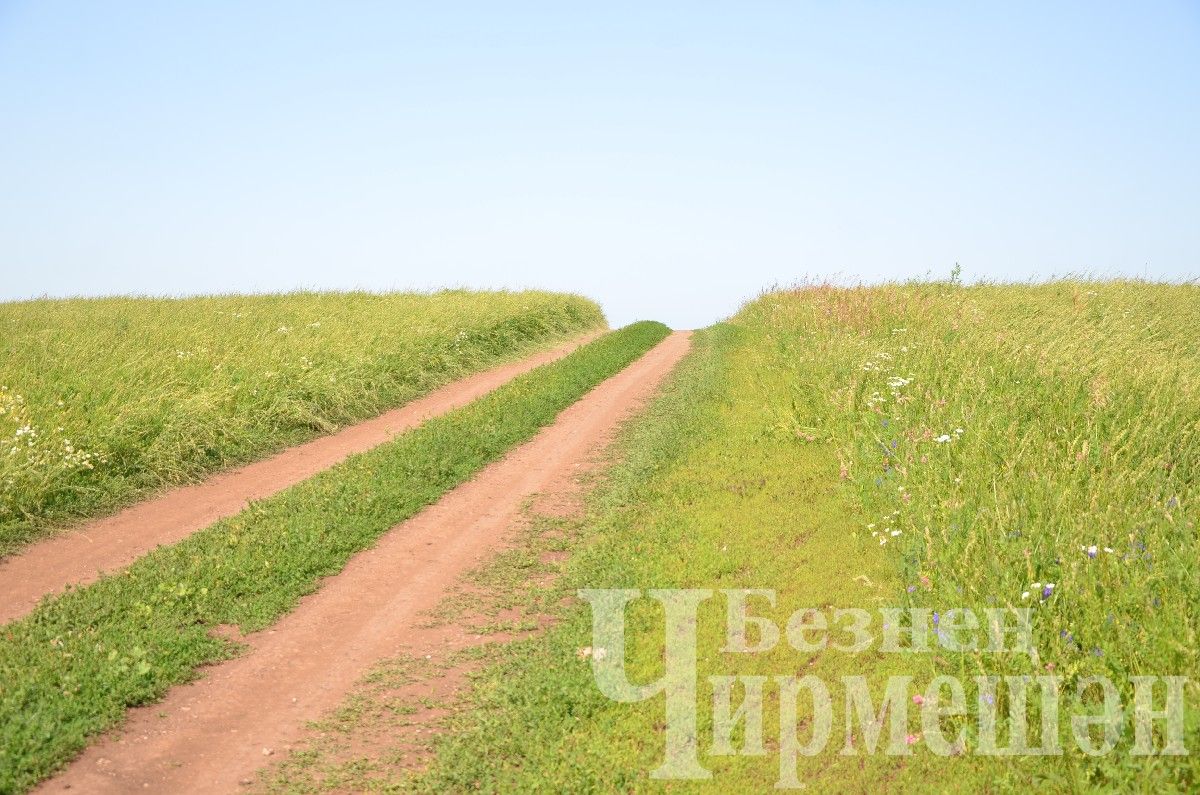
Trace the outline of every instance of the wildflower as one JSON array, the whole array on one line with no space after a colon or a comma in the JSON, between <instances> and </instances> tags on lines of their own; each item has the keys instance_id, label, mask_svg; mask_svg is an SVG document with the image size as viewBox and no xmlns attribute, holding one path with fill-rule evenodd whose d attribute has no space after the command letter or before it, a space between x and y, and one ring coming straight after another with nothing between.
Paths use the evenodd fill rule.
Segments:
<instances>
[{"instance_id":1,"label":"wildflower","mask_svg":"<svg viewBox=\"0 0 1200 795\"><path fill-rule=\"evenodd\" d=\"M954 429L953 433L956 435L960 435L964 433L964 430L960 427Z\"/></svg>"},{"instance_id":2,"label":"wildflower","mask_svg":"<svg viewBox=\"0 0 1200 795\"><path fill-rule=\"evenodd\" d=\"M1042 590L1042 599L1046 599L1051 596L1055 587L1055 583L1047 583Z\"/></svg>"},{"instance_id":3,"label":"wildflower","mask_svg":"<svg viewBox=\"0 0 1200 795\"><path fill-rule=\"evenodd\" d=\"M912 593L916 590L916 586L914 585L909 585L906 589L908 593Z\"/></svg>"},{"instance_id":4,"label":"wildflower","mask_svg":"<svg viewBox=\"0 0 1200 795\"><path fill-rule=\"evenodd\" d=\"M1105 547L1103 548L1106 553L1110 553L1110 554L1114 552L1113 548L1109 547Z\"/></svg>"},{"instance_id":5,"label":"wildflower","mask_svg":"<svg viewBox=\"0 0 1200 795\"><path fill-rule=\"evenodd\" d=\"M1024 591L1021 595L1021 600L1028 600L1030 596L1030 592L1028 591Z\"/></svg>"},{"instance_id":6,"label":"wildflower","mask_svg":"<svg viewBox=\"0 0 1200 795\"><path fill-rule=\"evenodd\" d=\"M902 534L902 530L892 530L891 529L890 534L893 538Z\"/></svg>"},{"instance_id":7,"label":"wildflower","mask_svg":"<svg viewBox=\"0 0 1200 795\"><path fill-rule=\"evenodd\" d=\"M920 694L914 694L912 697L912 702L919 706L924 704L925 698Z\"/></svg>"},{"instance_id":8,"label":"wildflower","mask_svg":"<svg viewBox=\"0 0 1200 795\"><path fill-rule=\"evenodd\" d=\"M1097 557L1098 549L1096 545L1092 545L1086 548L1086 552L1088 557L1093 559Z\"/></svg>"},{"instance_id":9,"label":"wildflower","mask_svg":"<svg viewBox=\"0 0 1200 795\"><path fill-rule=\"evenodd\" d=\"M951 438L948 434L943 434L935 438L935 441L940 444L950 442Z\"/></svg>"},{"instance_id":10,"label":"wildflower","mask_svg":"<svg viewBox=\"0 0 1200 795\"><path fill-rule=\"evenodd\" d=\"M920 741L920 734L908 734L906 737L906 743L909 745L913 745Z\"/></svg>"}]
</instances>

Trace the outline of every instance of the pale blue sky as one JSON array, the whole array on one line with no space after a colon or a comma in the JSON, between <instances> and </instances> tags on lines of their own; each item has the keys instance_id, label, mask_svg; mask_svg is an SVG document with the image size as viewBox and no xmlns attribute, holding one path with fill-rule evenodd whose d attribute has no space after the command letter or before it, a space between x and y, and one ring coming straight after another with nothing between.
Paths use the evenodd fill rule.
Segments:
<instances>
[{"instance_id":1,"label":"pale blue sky","mask_svg":"<svg viewBox=\"0 0 1200 795\"><path fill-rule=\"evenodd\" d=\"M0 300L45 294L182 293L353 287L532 286L578 291L601 300L614 324L649 316L683 328L711 323L769 284L830 276L863 281L947 273L958 260L968 278L1022 279L1076 271L1179 279L1200 276L1200 3L565 2L0 2Z\"/></svg>"}]
</instances>

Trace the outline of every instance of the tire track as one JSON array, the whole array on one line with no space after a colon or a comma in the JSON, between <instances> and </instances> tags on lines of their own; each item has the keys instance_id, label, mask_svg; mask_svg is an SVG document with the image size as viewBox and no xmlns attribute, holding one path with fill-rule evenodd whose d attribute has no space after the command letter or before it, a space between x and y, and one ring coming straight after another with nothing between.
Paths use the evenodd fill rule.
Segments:
<instances>
[{"instance_id":1,"label":"tire track","mask_svg":"<svg viewBox=\"0 0 1200 795\"><path fill-rule=\"evenodd\" d=\"M562 483L609 438L618 425L650 396L690 347L690 333L679 331L561 413L552 425L422 512L388 532L375 547L360 554L272 628L243 639L251 646L247 654L208 669L203 679L173 689L161 703L129 711L127 725L94 743L59 776L41 785L40 792L68 787L85 792L145 791L223 793L235 790L268 761L263 749L286 749L303 738L305 724L335 707L375 661L397 655L419 631L422 613L436 606L460 576L505 545L508 531L518 523L522 504L530 496Z\"/></svg>"},{"instance_id":2,"label":"tire track","mask_svg":"<svg viewBox=\"0 0 1200 795\"><path fill-rule=\"evenodd\" d=\"M33 610L42 597L97 580L103 572L125 567L157 546L175 543L223 518L239 513L253 500L263 499L330 467L353 454L366 451L429 419L469 403L526 372L563 357L599 335L599 331L513 363L502 365L454 382L408 404L342 430L283 451L268 458L211 477L198 484L175 488L117 513L29 546L19 554L0 560L0 624L19 618Z\"/></svg>"}]
</instances>

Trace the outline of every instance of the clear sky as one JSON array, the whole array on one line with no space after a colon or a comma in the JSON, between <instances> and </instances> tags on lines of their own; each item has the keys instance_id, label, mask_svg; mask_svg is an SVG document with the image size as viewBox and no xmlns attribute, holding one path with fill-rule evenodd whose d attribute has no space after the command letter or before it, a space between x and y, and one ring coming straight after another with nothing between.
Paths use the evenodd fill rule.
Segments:
<instances>
[{"instance_id":1,"label":"clear sky","mask_svg":"<svg viewBox=\"0 0 1200 795\"><path fill-rule=\"evenodd\" d=\"M76 2L0 0L0 298L121 293L177 294L317 288L540 287L581 292L601 300L614 325L647 316L684 328L709 324L770 285L824 277L866 281L948 273L957 260L968 278L1023 279L1075 272L1177 279L1200 276L1200 3L1192 2L574 2Z\"/></svg>"}]
</instances>

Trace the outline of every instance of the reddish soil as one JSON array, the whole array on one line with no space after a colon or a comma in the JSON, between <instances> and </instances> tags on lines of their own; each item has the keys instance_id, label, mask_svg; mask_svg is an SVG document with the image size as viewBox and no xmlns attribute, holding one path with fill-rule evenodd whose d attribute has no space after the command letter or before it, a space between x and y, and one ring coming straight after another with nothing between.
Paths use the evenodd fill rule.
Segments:
<instances>
[{"instance_id":1,"label":"reddish soil","mask_svg":"<svg viewBox=\"0 0 1200 795\"><path fill-rule=\"evenodd\" d=\"M173 489L111 516L84 525L26 548L20 554L0 560L0 624L29 613L43 596L98 579L102 572L122 568L159 545L174 543L220 519L240 512L252 500L262 499L330 467L350 455L370 449L428 419L464 405L536 367L560 358L599 335L594 333L514 363L503 365L452 383L406 405L340 431L291 448L259 462L218 474L198 484Z\"/></svg>"},{"instance_id":2,"label":"reddish soil","mask_svg":"<svg viewBox=\"0 0 1200 795\"><path fill-rule=\"evenodd\" d=\"M534 494L570 493L577 473L608 440L616 427L649 397L689 348L689 333L677 333L563 412L552 425L420 514L390 530L375 547L360 554L271 629L244 638L251 650L242 657L208 668L200 680L173 689L161 703L129 711L127 725L92 744L62 775L43 784L42 791L69 788L86 792L141 791L227 793L253 781L256 771L305 738L305 724L334 709L374 663L419 648L432 639L422 631L426 612L435 608L465 572L475 568L506 544L520 521L523 504Z\"/></svg>"}]
</instances>

